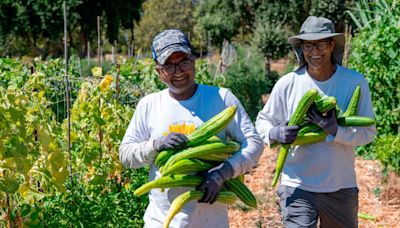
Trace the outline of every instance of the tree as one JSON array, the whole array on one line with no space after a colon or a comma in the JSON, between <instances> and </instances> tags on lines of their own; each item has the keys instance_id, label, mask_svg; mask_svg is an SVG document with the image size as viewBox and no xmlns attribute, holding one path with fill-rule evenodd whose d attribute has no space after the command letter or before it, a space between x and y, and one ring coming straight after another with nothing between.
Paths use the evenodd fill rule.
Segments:
<instances>
[{"instance_id":1,"label":"tree","mask_svg":"<svg viewBox=\"0 0 400 228\"><path fill-rule=\"evenodd\" d=\"M20 37L20 43L33 49L35 54L45 54L49 49L53 48L57 49L58 44L62 50L62 46L59 45L63 32L63 12L62 10L63 0L45 1L20 0L18 1L2 1L0 4L0 36L7 47L7 41L9 41ZM70 0L68 6L68 10L80 3L78 0ZM70 14L68 20L72 22L76 21L76 14ZM42 38L46 38L44 42L40 46L39 42Z\"/></svg>"},{"instance_id":2,"label":"tree","mask_svg":"<svg viewBox=\"0 0 400 228\"><path fill-rule=\"evenodd\" d=\"M202 0L197 7L197 15L196 20L203 31L210 34L214 45L221 46L224 39L231 40L235 40L241 43L251 43L257 47L263 54L267 62L266 67L268 68L268 61L278 59L288 54L291 47L287 44L287 38L298 31L302 23L309 15L322 16L330 18L339 25L339 32L343 30L344 13L351 1L339 0L332 1L324 0L306 0L302 1L294 0L285 1L281 0L237 0L233 1L221 0Z\"/></svg>"},{"instance_id":3,"label":"tree","mask_svg":"<svg viewBox=\"0 0 400 228\"><path fill-rule=\"evenodd\" d=\"M144 14L137 26L135 36L137 43L136 47L141 48L144 52L150 51L151 44L152 40L156 34L166 29L180 29L188 36L191 41L193 41L194 29L193 30L194 24L192 13L193 11L193 4L191 0L166 0L162 1L154 0L147 0L143 5L143 10Z\"/></svg>"},{"instance_id":4,"label":"tree","mask_svg":"<svg viewBox=\"0 0 400 228\"><path fill-rule=\"evenodd\" d=\"M0 2L0 43L4 48L0 50L0 55L6 55L18 53L22 54L41 55L45 56L50 55L61 56L63 52L63 4L64 0L42 1L26 0L5 0ZM112 43L118 38L118 34L121 28L128 29L133 31L134 21L140 20L140 13L143 0L133 1L116 0L112 1L104 0L71 0L66 3L67 9L69 32L68 42L73 49L80 50L80 46L85 46L81 53L85 53L86 49L87 41L92 40L97 37L97 16L101 16L106 36L109 42ZM26 51L21 47L28 47ZM12 50L13 46L17 50Z\"/></svg>"},{"instance_id":5,"label":"tree","mask_svg":"<svg viewBox=\"0 0 400 228\"><path fill-rule=\"evenodd\" d=\"M230 41L238 32L239 27L240 23L241 14L237 6L234 1L228 0L214 1L216 0L205 0L201 1L197 7L196 17L198 21L200 27L204 32L208 36L212 37L212 44L217 46L221 46L224 39Z\"/></svg>"},{"instance_id":6,"label":"tree","mask_svg":"<svg viewBox=\"0 0 400 228\"><path fill-rule=\"evenodd\" d=\"M270 64L272 60L276 60L284 57L290 52L291 48L286 39L294 33L287 28L286 28L280 24L270 24L259 22L254 32L254 35L252 40L253 44L265 58L265 66L266 76L270 75Z\"/></svg>"}]
</instances>

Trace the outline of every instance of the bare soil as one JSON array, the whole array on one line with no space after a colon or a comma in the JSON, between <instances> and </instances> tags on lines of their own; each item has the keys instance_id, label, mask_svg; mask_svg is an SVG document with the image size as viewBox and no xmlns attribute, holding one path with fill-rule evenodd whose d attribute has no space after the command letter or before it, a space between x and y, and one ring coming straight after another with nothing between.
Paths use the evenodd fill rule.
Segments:
<instances>
[{"instance_id":1,"label":"bare soil","mask_svg":"<svg viewBox=\"0 0 400 228\"><path fill-rule=\"evenodd\" d=\"M359 212L374 216L376 219L370 220L359 218L359 227L400 227L400 176L390 172L387 178L382 176L382 167L378 161L366 160L357 156L355 165L356 169L358 186L360 190L359 195ZM245 183L256 196L258 203L258 208L254 209L250 208L239 202L229 208L230 228L276 227L283 227L280 218L279 208L277 202L276 190L270 186L273 175L275 164L277 151L266 148L259 161L259 165L249 174L245 174Z\"/></svg>"}]
</instances>

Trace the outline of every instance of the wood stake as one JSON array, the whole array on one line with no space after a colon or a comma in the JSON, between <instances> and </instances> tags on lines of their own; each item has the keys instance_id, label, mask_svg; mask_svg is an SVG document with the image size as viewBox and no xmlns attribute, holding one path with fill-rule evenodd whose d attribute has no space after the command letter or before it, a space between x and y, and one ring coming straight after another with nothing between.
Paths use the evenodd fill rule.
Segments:
<instances>
[{"instance_id":1,"label":"wood stake","mask_svg":"<svg viewBox=\"0 0 400 228\"><path fill-rule=\"evenodd\" d=\"M68 144L69 164L68 168L71 185L73 186L72 169L72 164L71 143L71 129L70 108L70 98L69 87L68 66L68 60L67 39L67 22L66 7L66 3L64 0L63 4L64 18L64 53L65 73L66 93L66 99L67 105L66 103L67 109L67 120L68 130L67 134L68 138Z\"/></svg>"}]
</instances>

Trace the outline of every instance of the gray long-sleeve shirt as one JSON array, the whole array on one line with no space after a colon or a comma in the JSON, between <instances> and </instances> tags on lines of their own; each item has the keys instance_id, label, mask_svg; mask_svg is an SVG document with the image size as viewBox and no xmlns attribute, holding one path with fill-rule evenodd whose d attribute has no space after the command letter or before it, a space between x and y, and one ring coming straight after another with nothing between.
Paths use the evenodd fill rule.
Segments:
<instances>
[{"instance_id":1,"label":"gray long-sleeve shirt","mask_svg":"<svg viewBox=\"0 0 400 228\"><path fill-rule=\"evenodd\" d=\"M332 192L344 188L356 187L357 185L354 167L355 158L353 149L357 146L366 144L372 141L376 133L375 125L368 127L339 127L336 136L329 135L326 141L310 145L292 147L289 153L283 169L281 184L287 186L296 187L313 192ZM337 70L331 78L325 81L321 82L314 79L308 74L305 67L290 73L282 77L275 85L268 101L261 112L259 112L256 122L256 127L261 137L266 144L270 145L269 132L273 127L284 124L289 121L299 102L305 92L311 89L317 89L320 95L334 96L337 100L337 104L341 110L346 110L348 104L357 85L361 85L361 96L359 102L358 115L374 118L369 88L367 83L363 76L355 71L337 65Z\"/></svg>"},{"instance_id":2,"label":"gray long-sleeve shirt","mask_svg":"<svg viewBox=\"0 0 400 228\"><path fill-rule=\"evenodd\" d=\"M247 114L238 100L231 92L226 89L211 86L199 85L197 91L190 99L183 101L178 101L170 97L167 89L144 97L137 106L133 117L127 130L119 149L121 162L126 167L137 168L150 165L149 177L150 181L161 176L154 164L154 160L157 154L153 145L154 139L172 132L188 133L198 126L229 106L236 105L238 109L234 118L225 130L217 135L223 140L234 140L240 143L241 149L227 160L232 166L234 170L234 177L250 171L256 164L262 152L263 144ZM217 202L211 205L194 202L190 202L176 215L171 223L170 227L228 227L227 209L225 205ZM172 201L179 195L195 188L171 188L162 192L158 189L153 189L149 194L150 203L144 217L146 227L161 227Z\"/></svg>"}]
</instances>

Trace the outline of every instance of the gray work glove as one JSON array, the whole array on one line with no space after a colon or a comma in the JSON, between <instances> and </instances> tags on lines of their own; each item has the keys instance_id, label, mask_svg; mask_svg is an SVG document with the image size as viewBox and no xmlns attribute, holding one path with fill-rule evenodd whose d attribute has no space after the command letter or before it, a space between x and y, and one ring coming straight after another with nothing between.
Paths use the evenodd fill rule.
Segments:
<instances>
[{"instance_id":1,"label":"gray work glove","mask_svg":"<svg viewBox=\"0 0 400 228\"><path fill-rule=\"evenodd\" d=\"M177 150L185 147L188 141L188 139L185 135L180 133L176 133L172 132L173 133L169 133L167 136L163 136L159 138L154 140L154 147L156 151L161 151L169 149Z\"/></svg>"},{"instance_id":2,"label":"gray work glove","mask_svg":"<svg viewBox=\"0 0 400 228\"><path fill-rule=\"evenodd\" d=\"M338 128L338 126L336 116L336 111L335 109L331 109L331 110L327 112L326 116L318 112L315 104L312 104L312 105L307 112L307 116L309 121L319 126L326 132L331 135L336 135Z\"/></svg>"},{"instance_id":3,"label":"gray work glove","mask_svg":"<svg viewBox=\"0 0 400 228\"><path fill-rule=\"evenodd\" d=\"M204 181L195 189L202 191L206 191L205 192L203 196L198 202L203 203L208 203L213 204L217 199L219 195L220 191L223 186L224 182L232 177L234 173L232 166L228 162L224 162L222 166L220 168L212 169L212 171L200 173L200 175L204 176L205 177Z\"/></svg>"},{"instance_id":4,"label":"gray work glove","mask_svg":"<svg viewBox=\"0 0 400 228\"><path fill-rule=\"evenodd\" d=\"M296 125L292 126L279 126L275 127L270 130L269 135L270 140L278 142L281 144L290 144L294 142L296 138L298 132L300 128Z\"/></svg>"}]
</instances>

